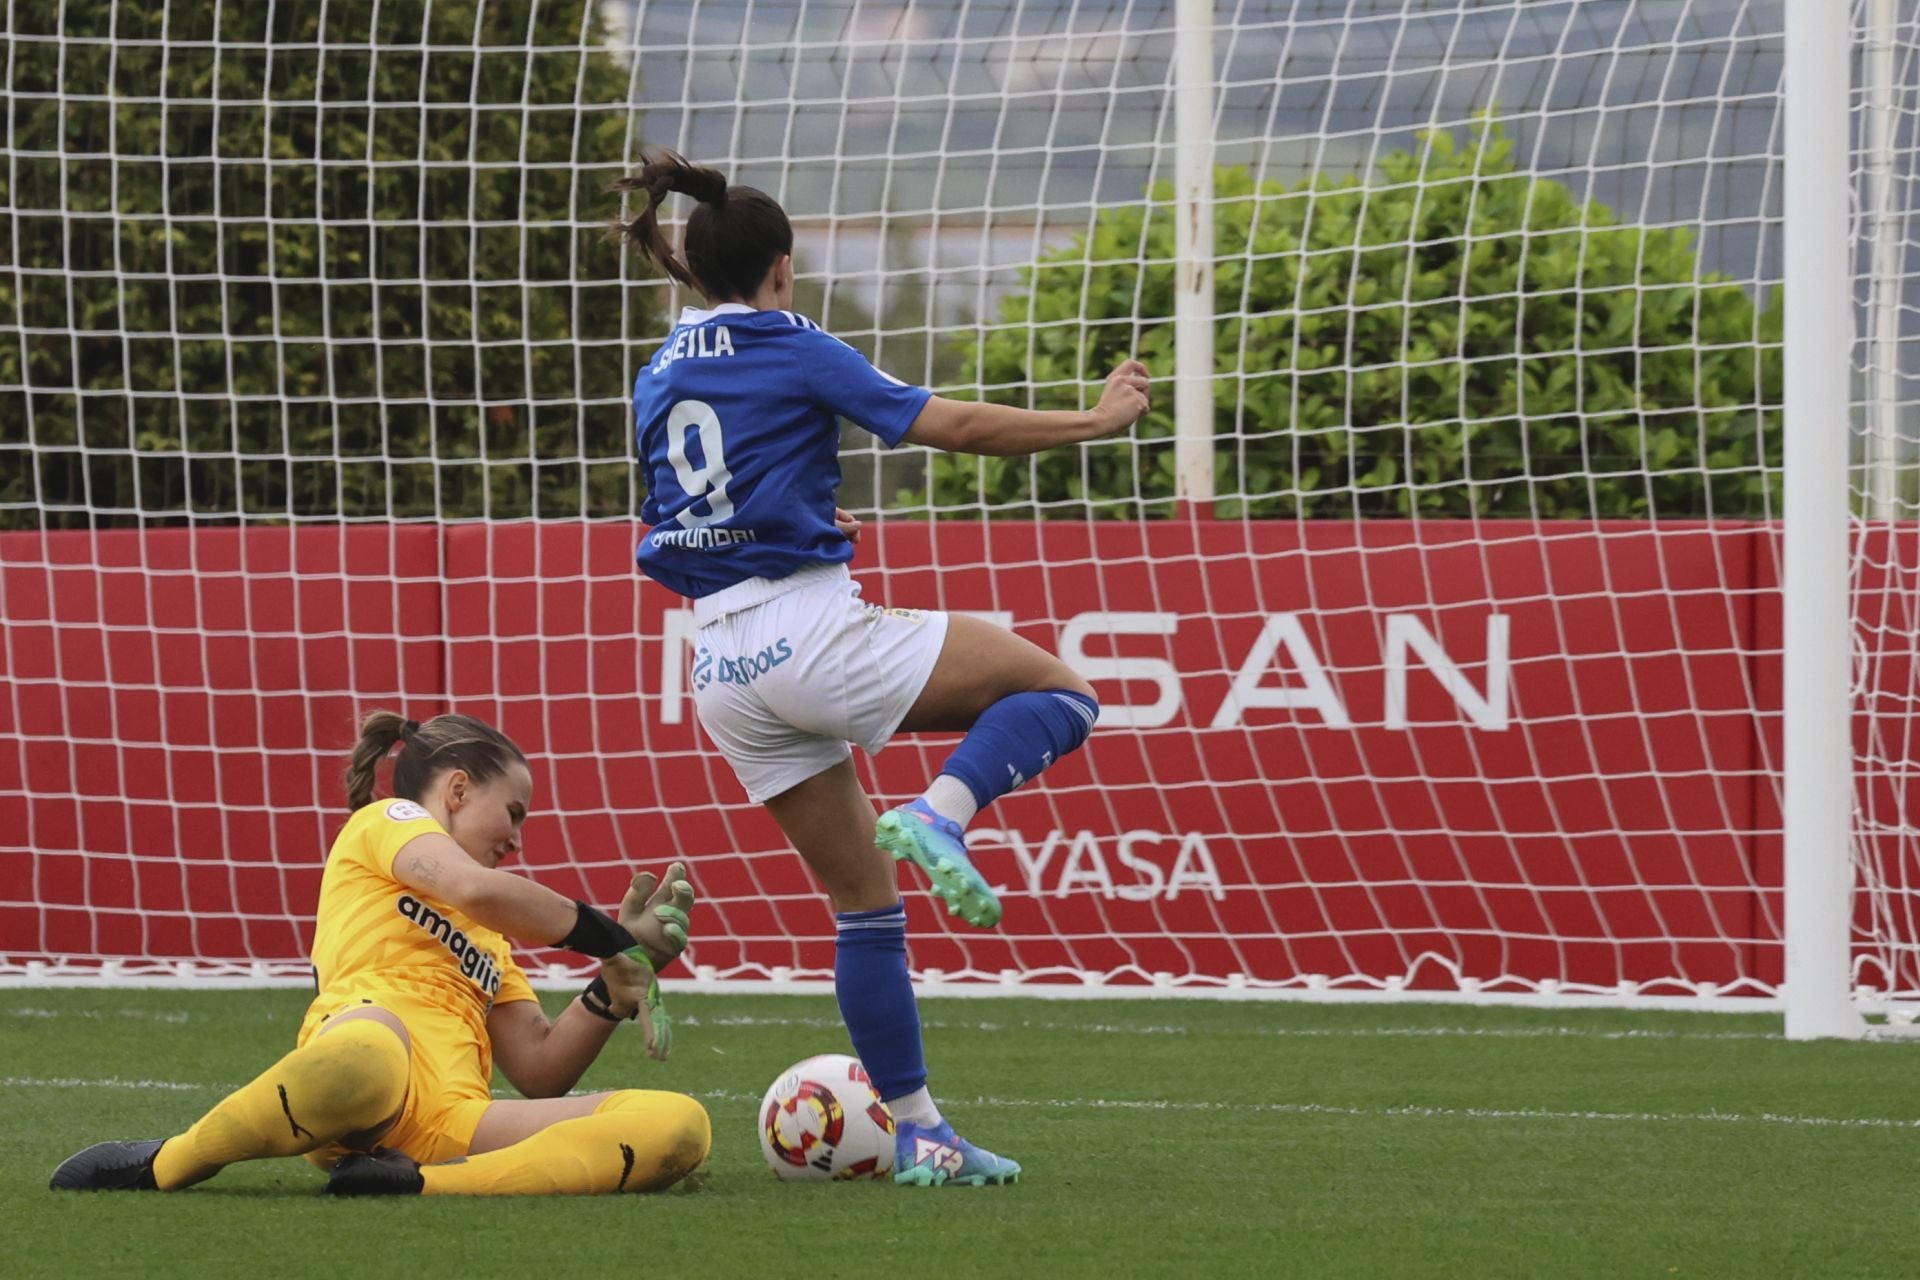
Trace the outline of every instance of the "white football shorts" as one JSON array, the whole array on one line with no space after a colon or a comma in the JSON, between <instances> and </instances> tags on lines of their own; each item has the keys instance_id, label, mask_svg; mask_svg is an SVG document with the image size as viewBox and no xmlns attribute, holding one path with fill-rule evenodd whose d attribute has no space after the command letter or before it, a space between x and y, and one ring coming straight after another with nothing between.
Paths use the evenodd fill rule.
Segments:
<instances>
[{"instance_id":1,"label":"white football shorts","mask_svg":"<svg viewBox=\"0 0 1920 1280\"><path fill-rule=\"evenodd\" d=\"M697 630L691 682L698 717L755 803L769 799L849 758L851 742L876 755L887 743L931 676L948 632L946 612L888 608L862 601L862 589L843 565L822 564L781 579L751 579L693 602Z\"/></svg>"}]
</instances>

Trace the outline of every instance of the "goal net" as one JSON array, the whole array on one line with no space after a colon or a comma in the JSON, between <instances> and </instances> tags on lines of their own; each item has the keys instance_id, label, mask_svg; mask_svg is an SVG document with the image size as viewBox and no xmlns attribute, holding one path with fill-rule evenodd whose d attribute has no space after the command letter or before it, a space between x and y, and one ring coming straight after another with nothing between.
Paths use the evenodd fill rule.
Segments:
<instances>
[{"instance_id":1,"label":"goal net","mask_svg":"<svg viewBox=\"0 0 1920 1280\"><path fill-rule=\"evenodd\" d=\"M1782 18L1744 0L1288 0L1276 4L611 0L392 0L312 6L233 0L61 0L7 9L0 259L0 976L299 978L356 718L374 708L481 715L528 750L537 783L524 869L566 894L611 901L632 869L687 856L704 896L691 972L714 981L829 978L829 906L694 723L685 603L638 578L629 388L686 295L606 242L607 183L658 142L777 196L796 222L800 309L897 376L949 395L1048 408L1089 404L1112 365L1138 355L1158 378L1154 412L1128 437L1023 460L934 457L845 433L842 500L868 523L854 568L873 600L982 613L1061 653L1101 691L1103 721L1089 747L981 815L971 841L1007 912L996 932L965 931L908 892L919 975L995 989L1767 1000L1781 989ZM1855 73L1858 409L1859 981L1881 993L1915 989L1911 726L1916 577L1905 289L1920 29L1861 0ZM861 769L880 802L917 794L953 739L902 739Z\"/></svg>"},{"instance_id":2,"label":"goal net","mask_svg":"<svg viewBox=\"0 0 1920 1280\"><path fill-rule=\"evenodd\" d=\"M1852 543L1854 760L1855 942L1852 971L1860 993L1913 1001L1920 979L1920 744L1915 741L1920 615L1920 472L1916 472L1915 319L1915 215L1920 206L1912 156L1920 141L1920 15L1889 0L1869 0L1855 9L1857 55L1851 106L1856 138L1851 187L1853 192L1854 428L1852 508L1858 518Z\"/></svg>"}]
</instances>

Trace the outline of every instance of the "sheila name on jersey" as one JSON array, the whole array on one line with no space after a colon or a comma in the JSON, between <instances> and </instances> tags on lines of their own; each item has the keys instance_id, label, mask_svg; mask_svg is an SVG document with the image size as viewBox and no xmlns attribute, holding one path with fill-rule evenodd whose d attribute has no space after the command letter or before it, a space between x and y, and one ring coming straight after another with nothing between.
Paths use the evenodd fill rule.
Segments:
<instances>
[{"instance_id":1,"label":"sheila name on jersey","mask_svg":"<svg viewBox=\"0 0 1920 1280\"><path fill-rule=\"evenodd\" d=\"M703 325L676 329L671 342L662 347L651 367L651 374L658 375L677 359L689 357L701 358L734 355L734 347L729 330L724 326L708 326Z\"/></svg>"},{"instance_id":2,"label":"sheila name on jersey","mask_svg":"<svg viewBox=\"0 0 1920 1280\"><path fill-rule=\"evenodd\" d=\"M397 901L396 908L403 917L424 930L443 945L459 963L461 973L487 993L489 1001L499 993L501 979L493 954L472 943L463 931L456 929L446 917L410 894L404 894Z\"/></svg>"}]
</instances>

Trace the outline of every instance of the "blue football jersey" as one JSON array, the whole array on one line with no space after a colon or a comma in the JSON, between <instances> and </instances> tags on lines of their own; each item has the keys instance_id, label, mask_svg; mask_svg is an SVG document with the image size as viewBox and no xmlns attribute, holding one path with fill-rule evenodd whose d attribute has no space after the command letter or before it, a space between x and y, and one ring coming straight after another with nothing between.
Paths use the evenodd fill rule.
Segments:
<instances>
[{"instance_id":1,"label":"blue football jersey","mask_svg":"<svg viewBox=\"0 0 1920 1280\"><path fill-rule=\"evenodd\" d=\"M635 383L634 406L640 458L647 490L641 516L651 526L635 557L643 572L686 597L701 597L750 578L781 578L813 563L849 561L854 549L832 522L839 481L838 418L845 417L894 447L932 396L881 373L862 355L793 311L759 311L732 302L707 312L689 307Z\"/></svg>"}]
</instances>

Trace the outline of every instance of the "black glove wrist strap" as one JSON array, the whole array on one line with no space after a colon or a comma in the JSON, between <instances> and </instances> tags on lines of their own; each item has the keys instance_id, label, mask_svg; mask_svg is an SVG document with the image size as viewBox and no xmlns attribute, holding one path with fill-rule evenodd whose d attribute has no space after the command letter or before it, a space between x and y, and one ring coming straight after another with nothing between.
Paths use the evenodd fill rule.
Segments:
<instances>
[{"instance_id":1,"label":"black glove wrist strap","mask_svg":"<svg viewBox=\"0 0 1920 1280\"><path fill-rule=\"evenodd\" d=\"M569 950L598 959L604 959L624 952L638 944L632 935L612 917L583 902L576 901L577 912L575 925L569 934L551 945L557 948Z\"/></svg>"},{"instance_id":2,"label":"black glove wrist strap","mask_svg":"<svg viewBox=\"0 0 1920 1280\"><path fill-rule=\"evenodd\" d=\"M579 998L581 1004L590 1014L615 1023L637 1016L638 1010L633 1014L625 1015L618 1014L611 1006L611 993L603 976L596 976L592 982L583 990Z\"/></svg>"}]
</instances>

